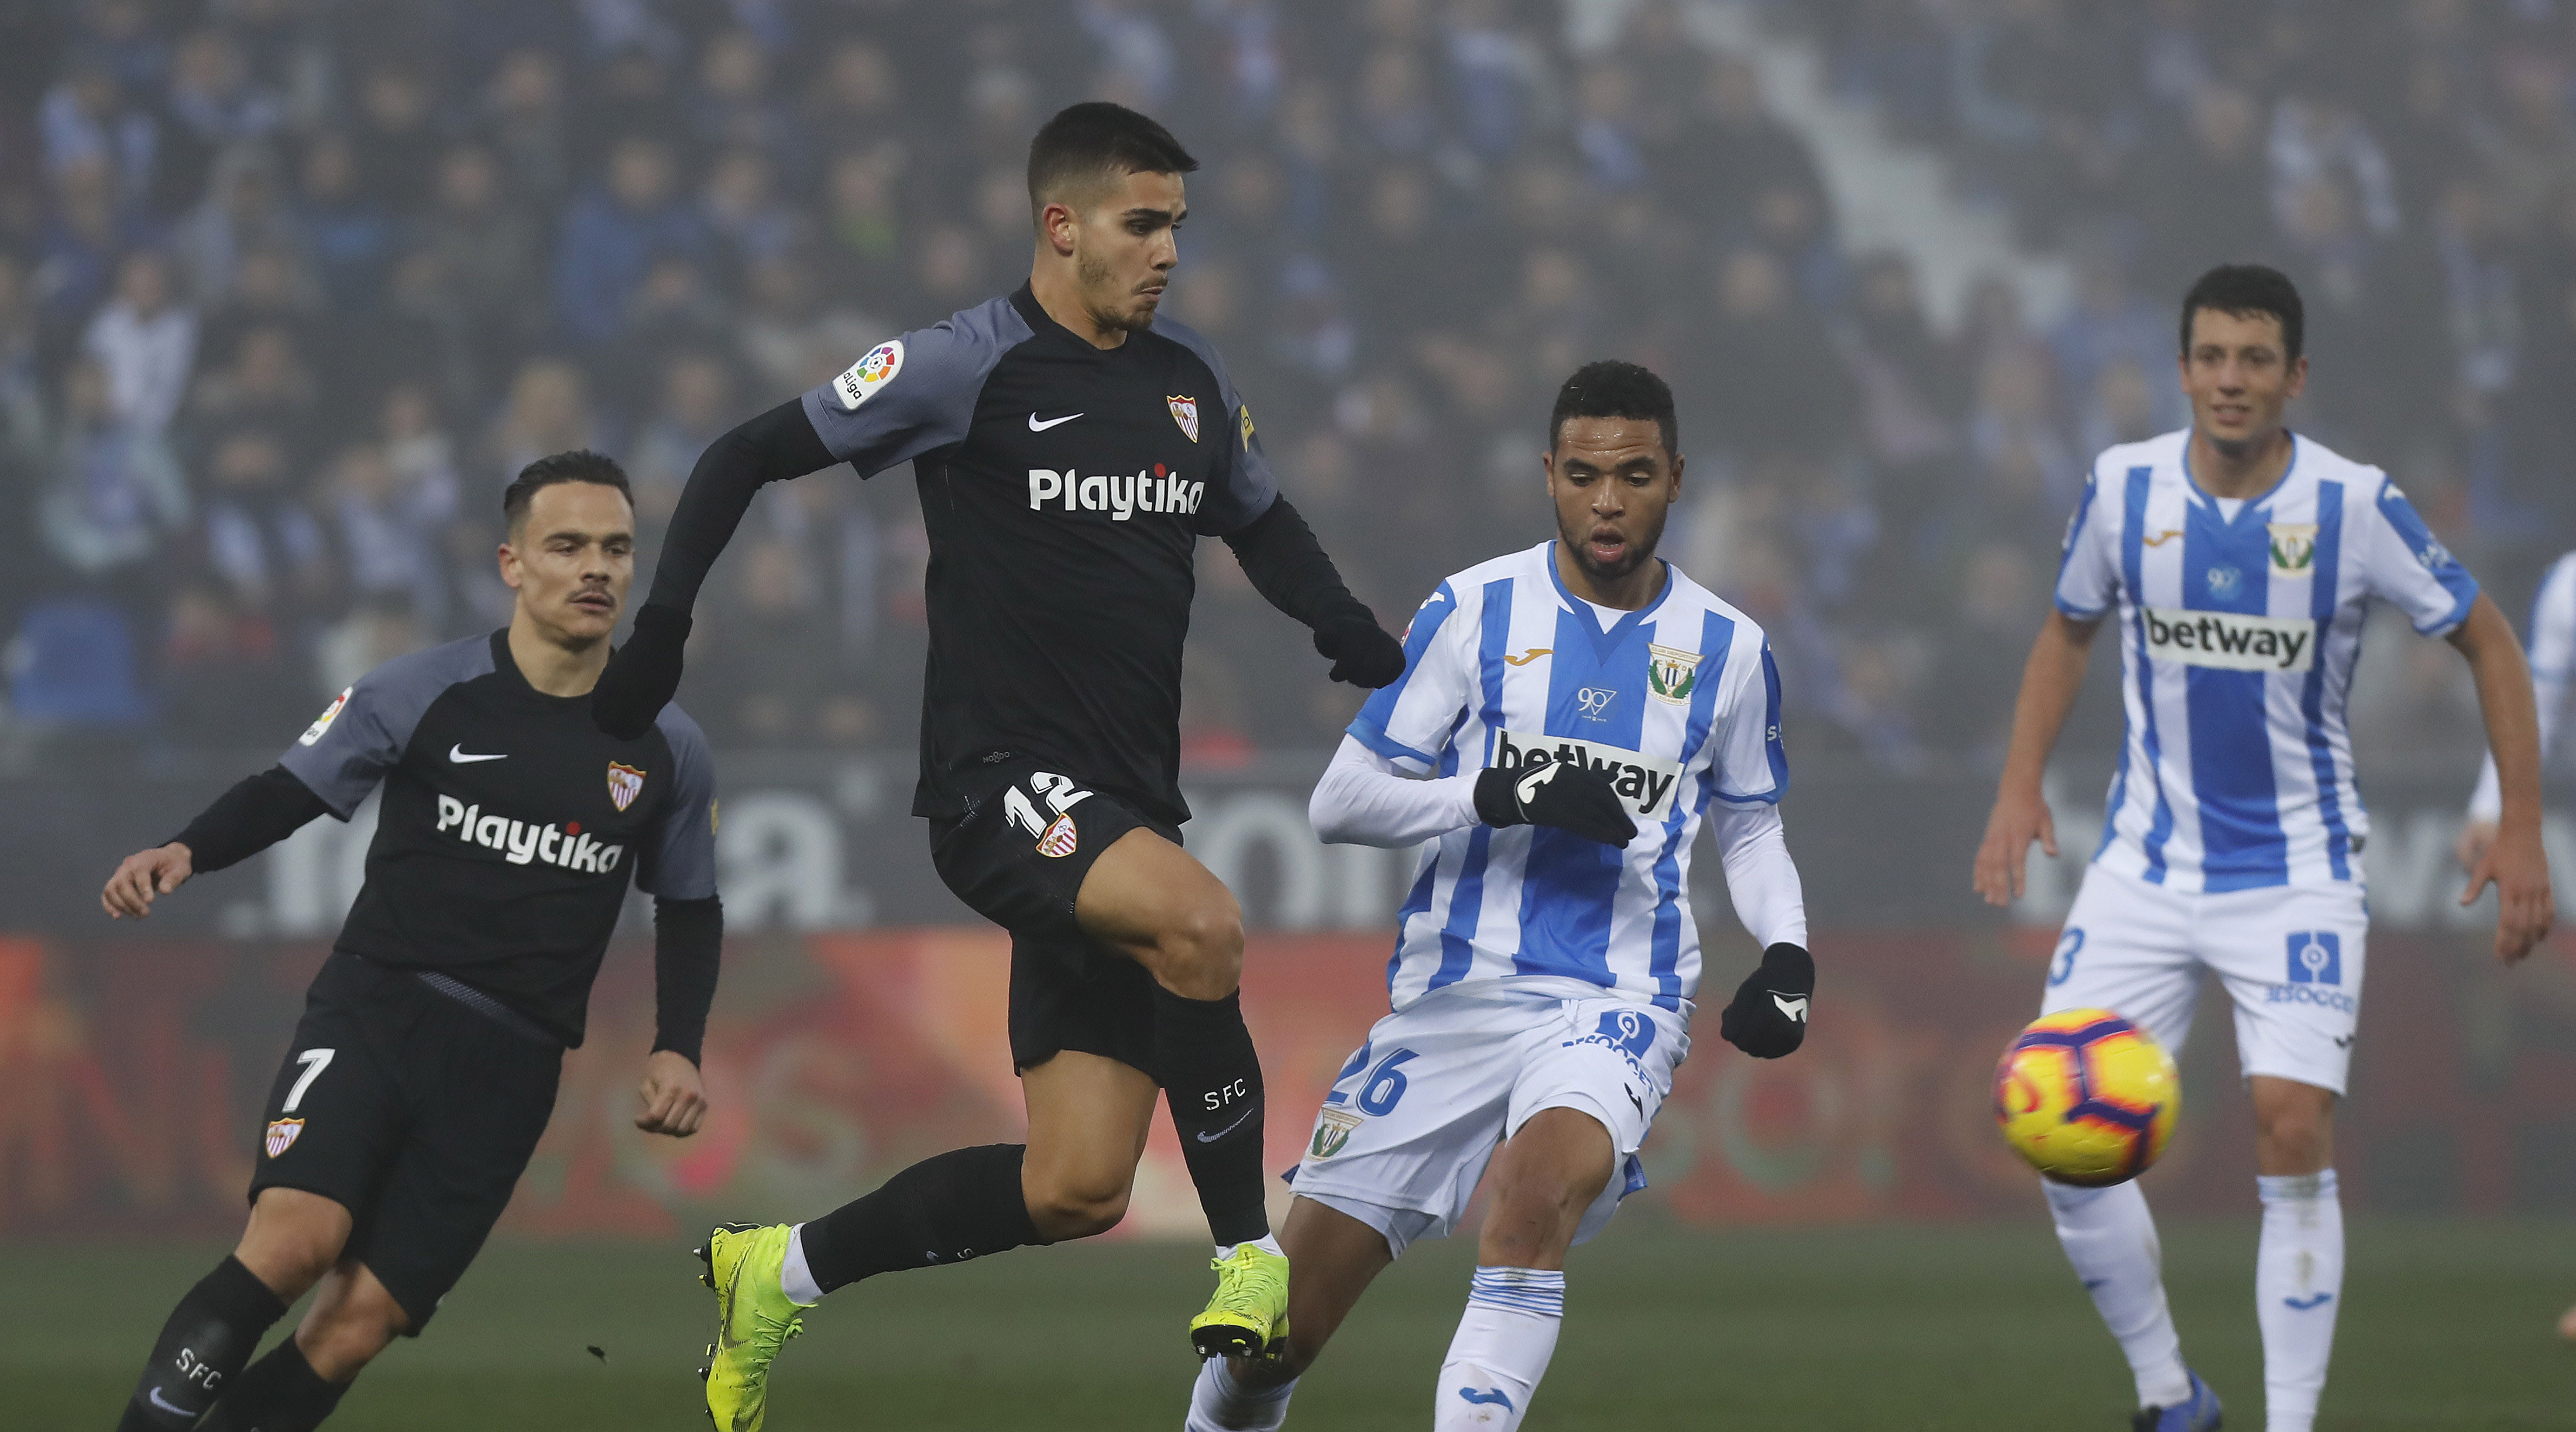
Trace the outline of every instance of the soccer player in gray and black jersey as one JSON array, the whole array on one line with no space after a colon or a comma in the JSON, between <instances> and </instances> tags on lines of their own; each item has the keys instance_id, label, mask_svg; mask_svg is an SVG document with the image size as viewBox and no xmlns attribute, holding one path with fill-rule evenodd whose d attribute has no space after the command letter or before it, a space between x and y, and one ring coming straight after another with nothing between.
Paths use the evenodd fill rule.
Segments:
<instances>
[{"instance_id":1,"label":"soccer player in gray and black jersey","mask_svg":"<svg viewBox=\"0 0 2576 1432\"><path fill-rule=\"evenodd\" d=\"M102 892L110 916L140 918L195 873L232 866L325 813L345 820L378 785L384 792L361 891L320 973L269 1098L248 1226L237 1251L191 1290L168 1321L120 1423L120 1432L189 1428L299 1432L323 1421L355 1374L398 1334L418 1334L489 1234L550 1117L563 1049L582 1043L587 996L632 877L656 898L659 1032L644 1071L638 1127L679 1137L694 1133L706 1111L696 1061L716 978L722 924L713 868L713 766L699 730L674 707L628 739L601 733L588 708L633 573L633 513L624 474L598 454L569 452L532 463L506 491L501 574L517 595L509 627L388 662L342 693L274 767L233 787L171 842L127 858ZM294 1335L243 1371L263 1332L317 1283L316 1301Z\"/></svg>"},{"instance_id":2,"label":"soccer player in gray and black jersey","mask_svg":"<svg viewBox=\"0 0 2576 1432\"><path fill-rule=\"evenodd\" d=\"M918 1164L850 1207L797 1227L719 1229L708 1247L723 1321L707 1392L719 1427L752 1432L764 1417L767 1365L803 1305L867 1275L1099 1233L1121 1218L1161 1085L1219 1250L1220 1290L1190 1331L1201 1353L1260 1351L1284 1311L1286 1273L1264 1214L1261 1071L1237 1003L1242 933L1234 899L1179 846L1178 690L1199 537L1224 537L1264 597L1309 627L1335 678L1374 688L1402 674L1402 648L1349 593L1303 520L1279 493L1249 414L1208 341L1156 313L1174 265L1191 158L1159 124L1114 104L1088 103L1061 112L1034 139L1028 169L1037 242L1028 286L873 348L841 376L719 438L691 475L633 640L604 675L596 704L606 730L638 731L675 689L695 591L760 484L849 461L863 476L912 462L932 548L927 580L930 644L915 813L931 820L933 863L956 894L1014 935L1010 1030L1030 1121L1029 1143L958 1150Z\"/></svg>"}]
</instances>

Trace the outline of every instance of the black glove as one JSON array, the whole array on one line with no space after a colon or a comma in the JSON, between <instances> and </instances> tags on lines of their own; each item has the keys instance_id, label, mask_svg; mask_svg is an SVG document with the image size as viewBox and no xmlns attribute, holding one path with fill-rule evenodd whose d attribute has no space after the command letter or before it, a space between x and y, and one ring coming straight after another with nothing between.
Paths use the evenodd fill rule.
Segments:
<instances>
[{"instance_id":1,"label":"black glove","mask_svg":"<svg viewBox=\"0 0 2576 1432\"><path fill-rule=\"evenodd\" d=\"M1371 689L1387 686L1402 676L1407 662L1402 643L1382 629L1364 606L1349 613L1328 619L1314 629L1313 642L1318 653L1335 662L1329 673L1329 679Z\"/></svg>"},{"instance_id":2,"label":"black glove","mask_svg":"<svg viewBox=\"0 0 2576 1432\"><path fill-rule=\"evenodd\" d=\"M1721 1018L1720 1035L1752 1057L1767 1059L1783 1057L1797 1050L1805 1038L1815 981L1814 963L1807 949L1785 942L1769 946L1759 967L1743 981Z\"/></svg>"},{"instance_id":3,"label":"black glove","mask_svg":"<svg viewBox=\"0 0 2576 1432\"><path fill-rule=\"evenodd\" d=\"M620 740L635 740L651 729L659 713L675 694L682 675L684 645L692 626L692 618L682 611L648 603L637 610L630 640L615 651L592 692L592 714L598 729Z\"/></svg>"},{"instance_id":4,"label":"black glove","mask_svg":"<svg viewBox=\"0 0 2576 1432\"><path fill-rule=\"evenodd\" d=\"M1557 827L1605 844L1624 848L1636 834L1634 820L1606 776L1581 764L1552 762L1518 770L1488 768L1479 774L1474 791L1475 808L1486 824L1500 828L1524 824Z\"/></svg>"}]
</instances>

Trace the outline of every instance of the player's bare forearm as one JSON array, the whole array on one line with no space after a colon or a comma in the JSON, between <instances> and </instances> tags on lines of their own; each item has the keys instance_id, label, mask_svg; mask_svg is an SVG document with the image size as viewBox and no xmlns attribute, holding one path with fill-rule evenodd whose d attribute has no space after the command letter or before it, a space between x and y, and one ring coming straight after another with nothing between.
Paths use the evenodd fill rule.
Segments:
<instances>
[{"instance_id":1,"label":"player's bare forearm","mask_svg":"<svg viewBox=\"0 0 2576 1432\"><path fill-rule=\"evenodd\" d=\"M2554 901L2541 834L2539 721L2528 666L2509 622L2487 596L2480 594L2465 621L2448 639L2463 652L2471 668L2498 777L2501 806L2493 837L2471 869L2461 903L2470 903L2492 882L2500 895L2495 952L2508 964L2524 958L2554 924Z\"/></svg>"},{"instance_id":2,"label":"player's bare forearm","mask_svg":"<svg viewBox=\"0 0 2576 1432\"><path fill-rule=\"evenodd\" d=\"M2052 818L2041 792L2047 760L2080 691L2098 622L2080 622L2052 609L2034 642L2016 701L2012 732L1996 800L1975 861L1973 887L1991 904L2002 906L2024 893L2028 848L2036 840L2052 858L2057 854Z\"/></svg>"}]
</instances>

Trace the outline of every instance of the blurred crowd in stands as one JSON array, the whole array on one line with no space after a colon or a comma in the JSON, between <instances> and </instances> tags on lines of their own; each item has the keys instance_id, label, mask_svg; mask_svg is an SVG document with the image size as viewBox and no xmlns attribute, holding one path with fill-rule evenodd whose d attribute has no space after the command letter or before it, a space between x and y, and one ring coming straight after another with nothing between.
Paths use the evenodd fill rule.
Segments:
<instances>
[{"instance_id":1,"label":"blurred crowd in stands","mask_svg":"<svg viewBox=\"0 0 2576 1432\"><path fill-rule=\"evenodd\" d=\"M2076 264L2077 300L2045 324L1990 281L1938 332L1907 258L1845 245L1816 154L1768 105L1757 65L1702 47L1685 3L1506 0L32 0L0 10L0 636L7 644L7 750L22 764L74 742L159 754L279 746L352 677L394 654L500 622L498 493L526 460L577 445L617 455L637 482L647 555L701 447L732 424L837 372L879 340L1017 286L1032 242L1022 169L1029 134L1062 103L1112 97L1162 117L1201 158L1169 309L1219 343L1287 488L1391 629L1450 570L1550 533L1536 458L1554 385L1586 358L1634 357L1674 380L1691 468L1666 552L1773 632L1799 754L1901 773L1992 762L2071 499L2099 446L2181 426L2173 303L2194 273L2221 258L2276 261L2307 293L2316 378L2299 423L2393 473L2513 610L2576 516L2556 455L2576 448L2576 7L2545 0L1772 0L1761 23L1823 54L1830 91L1949 161L1963 202L2005 210L2023 242ZM683 699L723 747L904 748L917 718L925 547L908 471L862 484L844 468L766 492L707 589ZM1186 690L1189 759L1215 765L1330 743L1356 703L1209 543ZM2477 739L2446 652L2405 648L2380 729L2455 747Z\"/></svg>"}]
</instances>

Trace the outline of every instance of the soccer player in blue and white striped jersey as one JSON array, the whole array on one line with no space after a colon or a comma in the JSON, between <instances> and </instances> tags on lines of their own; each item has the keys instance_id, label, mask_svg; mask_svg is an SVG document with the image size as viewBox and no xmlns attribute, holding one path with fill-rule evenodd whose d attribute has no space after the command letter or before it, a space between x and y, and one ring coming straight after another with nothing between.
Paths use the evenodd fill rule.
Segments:
<instances>
[{"instance_id":1,"label":"soccer player in blue and white striped jersey","mask_svg":"<svg viewBox=\"0 0 2576 1432\"><path fill-rule=\"evenodd\" d=\"M1321 1110L1280 1238L1295 1269L1285 1340L1269 1359L1207 1362L1185 1422L1191 1432L1278 1428L1295 1383L1375 1276L1417 1239L1448 1234L1483 1181L1493 1189L1470 1298L1433 1394L1435 1430L1517 1428L1552 1354L1562 1310L1567 1249L1594 1234L1644 1181L1635 1156L1687 1050L1702 953L1687 893L1690 852L1703 823L1714 832L1738 916L1766 953L1721 1018L1720 1034L1755 1057L1783 1057L1803 1041L1814 982L1800 881L1776 809L1788 786L1776 668L1760 628L1653 553L1683 472L1670 390L1643 367L1606 361L1581 368L1559 391L1544 460L1558 537L1453 575L1421 606L1406 635L1407 671L1366 703L1311 799L1312 822L1324 840L1424 850L1390 963L1390 1012L1345 1064Z\"/></svg>"},{"instance_id":2,"label":"soccer player in blue and white striped jersey","mask_svg":"<svg viewBox=\"0 0 2576 1432\"><path fill-rule=\"evenodd\" d=\"M2056 846L2040 784L2049 752L2075 698L2093 639L2108 618L2122 643L2127 725L2104 834L2049 966L2043 1010L2109 1007L2175 1050L2185 1039L2204 974L2215 972L2233 1000L2238 1050L2256 1115L2263 1222L2256 1274L2269 1432L2309 1432L2325 1377L2341 1288L2344 1240L2331 1153L2334 1104L2344 1090L2364 971L2367 919L2361 858L2369 827L2356 784L2344 705L2370 603L2394 605L2421 634L2449 639L2468 658L2502 776L2501 831L2470 880L2500 887L2499 957L2519 961L2547 931L2554 911L2539 830L2538 745L2530 676L2509 624L2381 470L2350 461L2284 426L2284 412L2306 383L2301 299L2287 278L2267 267L2228 265L2204 274L2183 302L2179 370L2194 415L2191 429L2104 451L2070 522L2055 600L2026 667L2000 791L1975 865L1975 888L1996 905L2020 895L2029 845ZM2185 1364L2160 1280L2155 1225L2135 1183L2085 1190L2046 1185L2060 1240L2134 1369L2141 1432L2198 1432L2219 1425L2219 1399Z\"/></svg>"}]
</instances>

